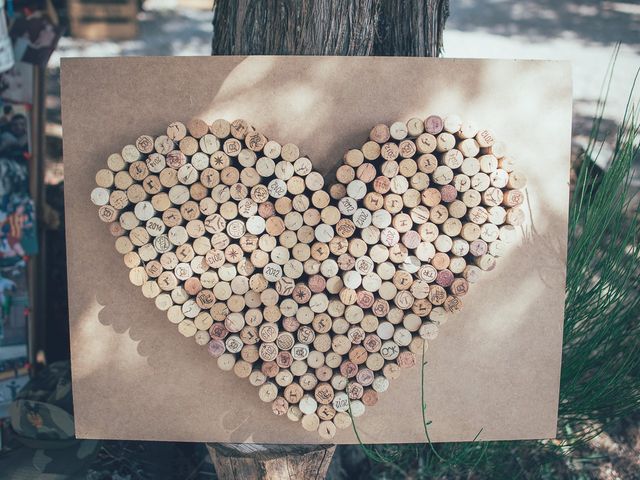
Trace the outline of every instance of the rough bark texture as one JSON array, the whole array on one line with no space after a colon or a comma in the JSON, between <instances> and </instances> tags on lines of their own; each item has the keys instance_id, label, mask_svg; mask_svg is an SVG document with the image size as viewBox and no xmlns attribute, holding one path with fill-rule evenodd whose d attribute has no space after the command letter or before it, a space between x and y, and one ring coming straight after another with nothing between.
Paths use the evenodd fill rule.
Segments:
<instances>
[{"instance_id":1,"label":"rough bark texture","mask_svg":"<svg viewBox=\"0 0 640 480\"><path fill-rule=\"evenodd\" d=\"M441 51L444 26L449 13L449 0L395 0L389 1L381 0L380 5L379 18L374 45L374 55L387 56L438 56Z\"/></svg>"},{"instance_id":2,"label":"rough bark texture","mask_svg":"<svg viewBox=\"0 0 640 480\"><path fill-rule=\"evenodd\" d=\"M437 56L442 48L442 36L449 9L449 0L216 0L214 8L212 55L324 55ZM227 444L208 444L208 448L219 478L224 479L267 479L271 480L290 479L321 479L325 477L336 446L292 446Z\"/></svg>"},{"instance_id":3,"label":"rough bark texture","mask_svg":"<svg viewBox=\"0 0 640 480\"><path fill-rule=\"evenodd\" d=\"M299 445L264 445L242 444L207 444L218 478L226 480L320 480L325 478L336 446L324 445L309 446Z\"/></svg>"},{"instance_id":4,"label":"rough bark texture","mask_svg":"<svg viewBox=\"0 0 640 480\"><path fill-rule=\"evenodd\" d=\"M435 56L440 52L442 44L442 34L448 13L449 0L237 0L217 0L214 9L212 55L384 55L407 56Z\"/></svg>"}]
</instances>

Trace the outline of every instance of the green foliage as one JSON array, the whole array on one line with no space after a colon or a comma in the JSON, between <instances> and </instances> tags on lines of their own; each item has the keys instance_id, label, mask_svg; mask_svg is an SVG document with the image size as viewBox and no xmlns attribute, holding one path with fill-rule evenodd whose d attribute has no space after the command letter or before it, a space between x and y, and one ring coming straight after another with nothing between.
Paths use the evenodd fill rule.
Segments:
<instances>
[{"instance_id":1,"label":"green foliage","mask_svg":"<svg viewBox=\"0 0 640 480\"><path fill-rule=\"evenodd\" d=\"M620 418L639 408L640 404L640 294L640 278L638 264L640 250L638 218L638 207L632 207L633 198L629 192L633 161L639 153L640 125L637 108L630 95L628 105L617 133L614 150L607 171L598 176L594 163L600 152L596 151L606 94L598 106L589 144L585 153L570 207L569 230L569 250L567 269L567 289L560 407L559 412L562 430L562 438L566 445L579 443L597 434L601 428L613 419ZM637 74L630 93L633 94L637 78Z\"/></svg>"},{"instance_id":2,"label":"green foliage","mask_svg":"<svg viewBox=\"0 0 640 480\"><path fill-rule=\"evenodd\" d=\"M558 441L477 442L432 445L429 440L429 423L424 399L426 364L423 364L422 403L426 443L416 445L395 445L361 446L372 461L371 470L379 478L504 478L584 478L572 465L594 459L573 457L575 451L613 422L640 409L640 269L637 262L640 257L640 208L630 189L633 162L640 152L640 121L634 95L638 73L633 82L625 112L616 135L614 148L605 171L601 171L594 163L603 150L601 124L618 49L617 47L607 71L601 98L598 103L588 146L579 159L581 166L570 203L564 338L559 410Z\"/></svg>"}]
</instances>

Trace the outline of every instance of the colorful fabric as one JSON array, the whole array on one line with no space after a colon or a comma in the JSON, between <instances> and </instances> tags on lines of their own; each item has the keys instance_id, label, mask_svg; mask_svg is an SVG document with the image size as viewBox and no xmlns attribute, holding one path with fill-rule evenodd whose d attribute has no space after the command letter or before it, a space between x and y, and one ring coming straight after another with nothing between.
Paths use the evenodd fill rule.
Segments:
<instances>
[{"instance_id":1,"label":"colorful fabric","mask_svg":"<svg viewBox=\"0 0 640 480\"><path fill-rule=\"evenodd\" d=\"M12 107L6 107L8 115L3 116L0 120L0 304L5 304L7 296L14 287L13 283L10 278L26 266L25 257L37 253L36 219L34 205L29 193L29 178L27 165L28 149L28 126L27 115L20 113L14 113Z\"/></svg>"},{"instance_id":2,"label":"colorful fabric","mask_svg":"<svg viewBox=\"0 0 640 480\"><path fill-rule=\"evenodd\" d=\"M36 470L43 473L67 474L77 471L91 461L99 447L99 442L92 440L79 440L75 439L72 399L70 362L55 362L35 377L19 392L10 408L11 424L19 438L26 446L34 449L33 458L33 465Z\"/></svg>"}]
</instances>

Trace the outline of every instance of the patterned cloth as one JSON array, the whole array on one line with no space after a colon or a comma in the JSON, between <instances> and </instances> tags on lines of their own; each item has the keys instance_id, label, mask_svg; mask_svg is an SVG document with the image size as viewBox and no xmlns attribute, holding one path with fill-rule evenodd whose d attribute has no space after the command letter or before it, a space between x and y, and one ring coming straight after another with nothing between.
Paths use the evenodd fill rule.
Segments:
<instances>
[{"instance_id":1,"label":"patterned cloth","mask_svg":"<svg viewBox=\"0 0 640 480\"><path fill-rule=\"evenodd\" d=\"M28 182L28 173L26 161L21 156L19 148L15 146L4 150L0 159L0 304L5 303L5 294L10 293L14 286L10 278L26 266L25 256L37 253L36 223L34 205L29 195Z\"/></svg>"},{"instance_id":2,"label":"patterned cloth","mask_svg":"<svg viewBox=\"0 0 640 480\"><path fill-rule=\"evenodd\" d=\"M10 408L11 425L21 442L34 450L33 457L33 466L41 473L69 474L87 466L94 457L99 447L99 442L94 440L79 440L75 439L72 398L70 362L66 361L52 364L34 378L19 392Z\"/></svg>"}]
</instances>

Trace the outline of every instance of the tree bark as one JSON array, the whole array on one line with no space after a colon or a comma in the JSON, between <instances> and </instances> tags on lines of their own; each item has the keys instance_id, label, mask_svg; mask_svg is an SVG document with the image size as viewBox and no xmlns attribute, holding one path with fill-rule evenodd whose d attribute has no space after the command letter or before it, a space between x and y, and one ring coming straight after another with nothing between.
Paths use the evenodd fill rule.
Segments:
<instances>
[{"instance_id":1,"label":"tree bark","mask_svg":"<svg viewBox=\"0 0 640 480\"><path fill-rule=\"evenodd\" d=\"M449 0L214 0L212 55L302 55L393 56L437 56L441 52L444 26L449 13ZM207 444L219 479L263 479L267 480L324 479L336 447L330 445L310 446L296 446L224 444Z\"/></svg>"},{"instance_id":2,"label":"tree bark","mask_svg":"<svg viewBox=\"0 0 640 480\"><path fill-rule=\"evenodd\" d=\"M331 445L271 445L249 444L206 444L219 478L225 480L319 480L325 479L335 448Z\"/></svg>"},{"instance_id":3,"label":"tree bark","mask_svg":"<svg viewBox=\"0 0 640 480\"><path fill-rule=\"evenodd\" d=\"M383 55L406 56L438 56L442 47L442 36L449 9L448 0L223 0L216 0L214 9L212 55Z\"/></svg>"}]
</instances>

